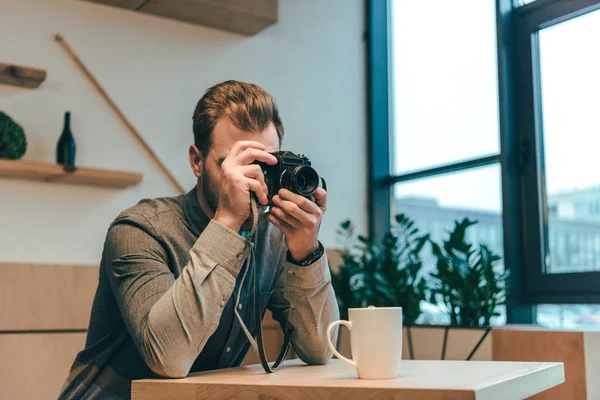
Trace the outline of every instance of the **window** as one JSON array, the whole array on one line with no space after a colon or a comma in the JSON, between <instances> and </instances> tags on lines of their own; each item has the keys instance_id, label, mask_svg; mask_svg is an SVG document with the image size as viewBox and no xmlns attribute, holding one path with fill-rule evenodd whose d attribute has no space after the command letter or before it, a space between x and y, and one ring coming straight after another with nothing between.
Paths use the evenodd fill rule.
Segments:
<instances>
[{"instance_id":1,"label":"window","mask_svg":"<svg viewBox=\"0 0 600 400\"><path fill-rule=\"evenodd\" d=\"M536 307L540 324L565 327L593 323L600 310L600 272L600 176L596 153L600 147L600 119L596 110L600 100L600 57L595 39L600 33L600 0L475 0L436 3L435 13L428 3L408 0L368 1L369 143L369 194L370 234L375 237L386 231L395 212L404 212L416 220L420 227L438 237L451 228L452 220L468 216L479 220L470 235L497 248L512 276L508 322L534 323Z\"/></svg>"},{"instance_id":2,"label":"window","mask_svg":"<svg viewBox=\"0 0 600 400\"><path fill-rule=\"evenodd\" d=\"M479 222L468 230L471 236L467 238L474 244L484 242L495 252L502 255L504 251L502 235L501 175L499 165L495 164L490 166L450 173L399 183L394 186L394 213L404 213L412 218L420 229L431 234L432 240L439 242L443 241L447 236L447 232L453 227L454 221L459 221L466 217ZM434 265L430 262L425 265Z\"/></svg>"},{"instance_id":3,"label":"window","mask_svg":"<svg viewBox=\"0 0 600 400\"><path fill-rule=\"evenodd\" d=\"M556 206L556 214L548 217L548 232L565 232L574 242L573 247L565 250L573 253L566 256L573 259L571 264L557 262L555 254L561 251L549 243L547 273L557 273L600 271L600 265L594 262L593 249L586 244L600 232L600 220L595 214L595 207L600 197L600 177L597 168L591 167L595 162L600 144L600 116L596 113L600 102L600 52L593 50L597 47L596 38L600 33L600 11L596 11L540 30L538 34L541 84L541 107L543 146L543 160L545 172L547 202Z\"/></svg>"},{"instance_id":4,"label":"window","mask_svg":"<svg viewBox=\"0 0 600 400\"><path fill-rule=\"evenodd\" d=\"M537 307L537 323L545 327L552 329L600 329L600 305L580 304L542 304Z\"/></svg>"},{"instance_id":5,"label":"window","mask_svg":"<svg viewBox=\"0 0 600 400\"><path fill-rule=\"evenodd\" d=\"M403 213L414 219L421 230L430 233L433 239L439 242L445 239L455 222L467 217L479 222L468 230L469 238L475 245L483 242L500 255L504 254L503 235L499 127L495 6L495 0L472 0L464 2L438 2L434 14L426 2L397 0L390 2L388 9L383 1L371 1L371 22L377 15L389 21L389 32L382 31L379 23L370 26L371 44L375 38L390 40L388 44L378 49L390 49L386 58L375 55L377 49L371 45L371 79L380 74L386 83L371 81L371 91L381 87L381 92L371 94L372 124L378 125L382 133L371 146L374 151L372 171L381 176L371 181L371 189L376 188L371 199L372 234L385 232L393 215ZM432 255L423 251L424 268L434 268L435 262ZM374 106L379 100L390 113L383 116L382 106ZM424 315L428 322L436 320L435 316Z\"/></svg>"},{"instance_id":6,"label":"window","mask_svg":"<svg viewBox=\"0 0 600 400\"><path fill-rule=\"evenodd\" d=\"M391 98L392 106L391 110L394 174L399 175L414 171L499 153L495 4L495 0L443 1L435 3L436 13L431 12L431 2L399 0L391 2L390 34L391 38L390 62L392 87Z\"/></svg>"},{"instance_id":7,"label":"window","mask_svg":"<svg viewBox=\"0 0 600 400\"><path fill-rule=\"evenodd\" d=\"M446 239L455 222L466 217L479 222L468 230L467 240L476 245L483 242L495 253L503 257L504 249L502 235L501 175L499 165L494 165L444 174L398 183L394 186L394 200L392 206L395 213L404 213L413 219L420 230L430 234L432 240L440 244ZM449 318L433 307L426 307L418 323L441 324L449 323ZM437 261L427 247L422 253L423 271L426 275L434 270ZM498 307L501 316L492 320L495 325L505 323L506 314L503 307ZM502 261L497 267L503 269Z\"/></svg>"},{"instance_id":8,"label":"window","mask_svg":"<svg viewBox=\"0 0 600 400\"><path fill-rule=\"evenodd\" d=\"M527 213L523 223L523 234L529 248L523 251L526 296L531 303L600 302L600 255L595 244L600 233L600 219L594 212L596 203L600 198L600 178L594 166L597 162L596 150L600 144L597 133L600 129L600 119L596 113L600 90L600 57L594 38L600 34L600 1L547 0L536 3L536 7L523 7L515 10L518 23L515 32L517 71L514 83L519 86L520 100L514 102L517 137L527 156L520 166L523 178L520 189L525 200L522 206L524 210L539 210Z\"/></svg>"}]
</instances>

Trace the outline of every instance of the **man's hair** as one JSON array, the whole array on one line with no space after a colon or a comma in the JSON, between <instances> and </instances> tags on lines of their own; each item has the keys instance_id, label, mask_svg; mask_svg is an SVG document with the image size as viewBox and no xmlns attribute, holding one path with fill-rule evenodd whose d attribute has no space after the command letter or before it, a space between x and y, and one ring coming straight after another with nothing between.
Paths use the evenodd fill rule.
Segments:
<instances>
[{"instance_id":1,"label":"man's hair","mask_svg":"<svg viewBox=\"0 0 600 400\"><path fill-rule=\"evenodd\" d=\"M194 143L205 157L212 144L212 133L217 121L225 114L234 126L244 131L255 132L261 132L272 122L276 129L280 144L283 138L284 130L277 106L272 96L258 86L253 84L231 80L218 84L208 89L198 103L193 114L193 123Z\"/></svg>"}]
</instances>

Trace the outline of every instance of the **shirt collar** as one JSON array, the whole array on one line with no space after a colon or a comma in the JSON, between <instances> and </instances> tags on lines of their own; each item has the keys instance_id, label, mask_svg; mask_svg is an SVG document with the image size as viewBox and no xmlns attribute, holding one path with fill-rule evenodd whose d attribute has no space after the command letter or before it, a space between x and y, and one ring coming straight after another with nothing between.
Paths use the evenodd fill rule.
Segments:
<instances>
[{"instance_id":1,"label":"shirt collar","mask_svg":"<svg viewBox=\"0 0 600 400\"><path fill-rule=\"evenodd\" d=\"M196 186L184 196L183 209L185 218L192 227L196 234L199 235L202 230L207 226L211 219L205 214L200 205L198 201L197 194L197 186Z\"/></svg>"}]
</instances>

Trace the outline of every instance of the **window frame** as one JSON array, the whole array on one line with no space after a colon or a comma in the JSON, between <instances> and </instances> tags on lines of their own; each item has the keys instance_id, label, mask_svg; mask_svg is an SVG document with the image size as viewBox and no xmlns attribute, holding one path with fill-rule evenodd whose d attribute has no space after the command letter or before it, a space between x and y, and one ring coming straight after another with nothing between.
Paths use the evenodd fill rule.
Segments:
<instances>
[{"instance_id":1,"label":"window frame","mask_svg":"<svg viewBox=\"0 0 600 400\"><path fill-rule=\"evenodd\" d=\"M588 303L600 303L600 272L544 273L546 257L548 253L548 206L544 183L546 179L544 164L541 92L541 69L539 57L539 41L538 32L543 29L600 9L600 0L539 0L514 9L514 17L515 85L521 89L513 104L515 119L516 135L522 154L521 162L519 168L522 175L520 181L522 196L521 210L534 210L525 214L521 233L525 239L523 253L523 265L528 266L525 270L525 298L531 303L560 303L565 304Z\"/></svg>"},{"instance_id":2,"label":"window frame","mask_svg":"<svg viewBox=\"0 0 600 400\"><path fill-rule=\"evenodd\" d=\"M535 106L539 104L539 75L535 75L536 40L527 40L532 28L546 27L600 8L600 0L540 0L518 7L513 0L496 0L496 21L498 76L498 92L500 153L395 175L392 174L392 113L390 37L391 16L389 0L366 0L367 29L368 163L368 190L369 235L377 239L391 228L393 184L496 164L500 164L503 210L512 210L502 214L505 265L512 272L506 320L510 323L535 323L535 304L550 303L600 303L600 272L578 273L554 275L542 273L542 247L547 238L547 214L541 212L546 206L541 183L546 180L540 159L541 140L536 130L540 123Z\"/></svg>"}]
</instances>

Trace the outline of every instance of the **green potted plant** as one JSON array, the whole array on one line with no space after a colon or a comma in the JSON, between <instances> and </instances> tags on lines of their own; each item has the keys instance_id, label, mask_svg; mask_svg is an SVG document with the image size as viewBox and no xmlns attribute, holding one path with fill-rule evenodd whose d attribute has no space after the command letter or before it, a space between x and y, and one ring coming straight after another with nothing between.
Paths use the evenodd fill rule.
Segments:
<instances>
[{"instance_id":1,"label":"green potted plant","mask_svg":"<svg viewBox=\"0 0 600 400\"><path fill-rule=\"evenodd\" d=\"M442 245L430 240L436 263L434 270L428 277L428 286L431 291L430 303L447 312L450 318L450 324L445 326L417 326L407 330L408 345L411 358L426 359L472 359L491 360L491 351L489 346L481 346L491 329L490 325L492 317L499 315L498 307L506 303L506 292L508 272L504 271L498 263L500 257L483 244L475 246L467 241L467 229L478 222L464 218L461 222L455 221L454 227Z\"/></svg>"},{"instance_id":2,"label":"green potted plant","mask_svg":"<svg viewBox=\"0 0 600 400\"><path fill-rule=\"evenodd\" d=\"M406 324L413 324L421 313L420 304L427 299L427 285L421 273L422 264L420 253L429 239L429 234L421 235L412 220L402 213L395 217L395 221L390 231L385 233L379 243L360 235L355 235L355 228L350 221L343 222L337 232L342 242L340 254L343 261L338 271L332 274L332 282L340 307L342 318L347 318L347 308L374 306L383 307L398 306L403 308L403 317Z\"/></svg>"},{"instance_id":3,"label":"green potted plant","mask_svg":"<svg viewBox=\"0 0 600 400\"><path fill-rule=\"evenodd\" d=\"M466 230L478 222L465 218L460 222L456 221L454 228L442 245L431 242L433 253L437 261L435 272L430 275L432 295L431 299L434 304L442 304L450 316L451 326L476 327L489 326L492 317L499 316L497 308L506 303L506 289L508 277L508 271L504 271L498 267L497 263L501 258L482 243L475 247L466 241Z\"/></svg>"},{"instance_id":4,"label":"green potted plant","mask_svg":"<svg viewBox=\"0 0 600 400\"><path fill-rule=\"evenodd\" d=\"M332 282L338 302L342 319L348 319L348 308L375 306L402 306L404 323L413 324L421 313L421 303L425 304L428 291L424 276L420 254L429 239L429 234L421 235L412 220L403 214L397 215L390 231L386 233L378 243L361 235L356 235L354 225L349 221L343 222L338 230L338 237L341 242L340 250L341 262L337 270L332 270ZM341 328L338 339L338 350L345 356L351 357L348 332Z\"/></svg>"},{"instance_id":5,"label":"green potted plant","mask_svg":"<svg viewBox=\"0 0 600 400\"><path fill-rule=\"evenodd\" d=\"M27 147L27 142L23 128L4 112L0 111L0 159L20 159L25 154Z\"/></svg>"}]
</instances>

